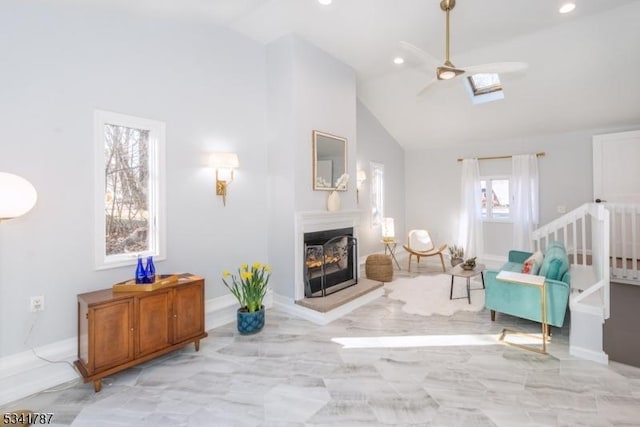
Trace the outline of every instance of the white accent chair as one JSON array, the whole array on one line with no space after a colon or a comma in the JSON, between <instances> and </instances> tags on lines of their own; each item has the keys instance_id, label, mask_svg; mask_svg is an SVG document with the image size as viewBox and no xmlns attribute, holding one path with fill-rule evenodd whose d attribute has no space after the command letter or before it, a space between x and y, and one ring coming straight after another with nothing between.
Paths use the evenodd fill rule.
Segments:
<instances>
[{"instance_id":1,"label":"white accent chair","mask_svg":"<svg viewBox=\"0 0 640 427\"><path fill-rule=\"evenodd\" d=\"M436 248L427 230L419 229L409 230L407 240L407 244L402 247L409 253L408 270L410 273L412 256L415 255L417 258L417 264L419 264L421 257L426 257L438 255L440 258L443 272L446 272L446 269L443 256L443 251L447 248L446 244Z\"/></svg>"}]
</instances>

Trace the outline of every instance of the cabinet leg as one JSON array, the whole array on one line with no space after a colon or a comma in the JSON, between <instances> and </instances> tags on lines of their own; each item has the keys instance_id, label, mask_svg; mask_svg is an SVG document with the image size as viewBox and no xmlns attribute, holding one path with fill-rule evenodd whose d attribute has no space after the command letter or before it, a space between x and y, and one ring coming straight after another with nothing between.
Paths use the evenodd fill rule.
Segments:
<instances>
[{"instance_id":1,"label":"cabinet leg","mask_svg":"<svg viewBox=\"0 0 640 427\"><path fill-rule=\"evenodd\" d=\"M496 314L495 310L490 310L491 320L491 321L495 321Z\"/></svg>"},{"instance_id":2,"label":"cabinet leg","mask_svg":"<svg viewBox=\"0 0 640 427\"><path fill-rule=\"evenodd\" d=\"M101 379L93 380L94 390L96 393L101 391L102 384L102 380Z\"/></svg>"},{"instance_id":3,"label":"cabinet leg","mask_svg":"<svg viewBox=\"0 0 640 427\"><path fill-rule=\"evenodd\" d=\"M200 340L198 339L199 340L195 340L194 343L195 350L196 352L199 351L200 345Z\"/></svg>"}]
</instances>

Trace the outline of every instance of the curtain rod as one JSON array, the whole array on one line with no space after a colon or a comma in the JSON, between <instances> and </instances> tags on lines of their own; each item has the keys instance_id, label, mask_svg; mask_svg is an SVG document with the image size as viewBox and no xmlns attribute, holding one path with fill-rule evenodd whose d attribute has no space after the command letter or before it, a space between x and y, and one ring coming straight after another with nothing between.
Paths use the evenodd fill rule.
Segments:
<instances>
[{"instance_id":1,"label":"curtain rod","mask_svg":"<svg viewBox=\"0 0 640 427\"><path fill-rule=\"evenodd\" d=\"M476 159L478 160L488 160L505 159L509 159L513 157L512 155L502 155L504 156L500 156L480 157ZM543 157L545 156L545 152L539 152L535 154L538 157ZM456 159L459 162L461 162L465 159L461 158Z\"/></svg>"}]
</instances>

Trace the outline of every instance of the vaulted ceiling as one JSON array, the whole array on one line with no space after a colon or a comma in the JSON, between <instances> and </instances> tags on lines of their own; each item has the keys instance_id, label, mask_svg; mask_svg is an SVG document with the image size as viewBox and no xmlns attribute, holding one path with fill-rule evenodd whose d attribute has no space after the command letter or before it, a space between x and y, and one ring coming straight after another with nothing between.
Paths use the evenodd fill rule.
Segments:
<instances>
[{"instance_id":1,"label":"vaulted ceiling","mask_svg":"<svg viewBox=\"0 0 640 427\"><path fill-rule=\"evenodd\" d=\"M528 135L610 127L640 125L640 0L576 0L576 11L564 15L558 14L559 0L459 0L451 14L451 60L458 66L520 60L529 64L527 71L502 76L505 100L477 105L472 104L460 78L434 85L422 96L415 96L434 76L434 69L444 59L445 17L437 0L335 0L327 7L313 0L109 0L109 6L140 13L208 20L228 27L265 44L287 33L294 32L352 67L358 76L358 96L397 141L407 149L526 137ZM406 41L420 48L435 59L426 61L401 49L399 41ZM401 66L395 65L391 59L401 54L408 60ZM99 4L104 0L87 0Z\"/></svg>"}]
</instances>

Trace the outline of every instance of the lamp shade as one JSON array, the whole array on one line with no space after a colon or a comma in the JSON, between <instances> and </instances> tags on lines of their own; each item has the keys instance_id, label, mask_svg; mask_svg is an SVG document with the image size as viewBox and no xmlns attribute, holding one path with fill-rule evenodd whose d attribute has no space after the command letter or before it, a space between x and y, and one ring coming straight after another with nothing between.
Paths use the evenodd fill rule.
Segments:
<instances>
[{"instance_id":1,"label":"lamp shade","mask_svg":"<svg viewBox=\"0 0 640 427\"><path fill-rule=\"evenodd\" d=\"M25 179L19 176L10 173L0 172L0 220L15 218L23 215L33 208L37 199L37 192L31 183Z\"/></svg>"},{"instance_id":2,"label":"lamp shade","mask_svg":"<svg viewBox=\"0 0 640 427\"><path fill-rule=\"evenodd\" d=\"M239 162L238 157L236 153L222 152L213 152L210 156L210 165L214 168L226 168L231 169L239 167Z\"/></svg>"},{"instance_id":3,"label":"lamp shade","mask_svg":"<svg viewBox=\"0 0 640 427\"><path fill-rule=\"evenodd\" d=\"M383 218L382 223L382 238L385 240L392 240L395 236L394 223L394 219L392 218L386 217L388 218Z\"/></svg>"}]
</instances>

